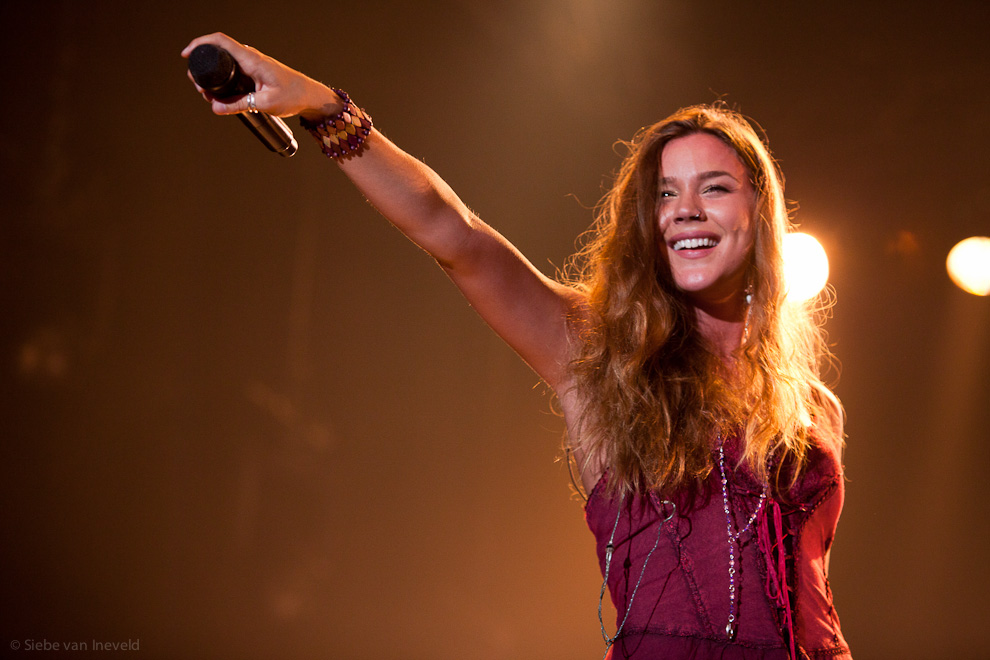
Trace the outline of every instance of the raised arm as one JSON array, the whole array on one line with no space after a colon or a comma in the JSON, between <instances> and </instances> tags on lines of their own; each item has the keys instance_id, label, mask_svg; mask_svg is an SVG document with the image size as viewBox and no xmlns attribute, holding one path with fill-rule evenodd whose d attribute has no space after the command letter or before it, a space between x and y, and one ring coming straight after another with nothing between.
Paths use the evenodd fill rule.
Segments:
<instances>
[{"instance_id":1,"label":"raised arm","mask_svg":"<svg viewBox=\"0 0 990 660\"><path fill-rule=\"evenodd\" d=\"M357 155L338 160L341 169L370 201L389 220L408 237L434 257L480 315L551 387L558 390L566 378L566 364L572 358L567 328L569 315L582 303L579 293L544 276L507 240L473 214L446 183L431 169L396 146L374 128ZM242 70L256 82L255 102L257 109L280 117L298 115L315 122L342 110L342 100L326 86L218 32L195 39L181 52L185 58L199 44L209 43L225 49L237 60ZM200 89L217 114L235 114L249 109L245 97L219 100Z\"/></svg>"}]
</instances>

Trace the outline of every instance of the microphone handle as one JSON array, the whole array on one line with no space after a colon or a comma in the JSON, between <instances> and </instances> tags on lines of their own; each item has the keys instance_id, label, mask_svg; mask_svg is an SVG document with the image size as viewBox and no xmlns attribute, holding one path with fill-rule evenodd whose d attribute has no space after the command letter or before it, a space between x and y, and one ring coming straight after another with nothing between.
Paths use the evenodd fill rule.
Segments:
<instances>
[{"instance_id":1,"label":"microphone handle","mask_svg":"<svg viewBox=\"0 0 990 660\"><path fill-rule=\"evenodd\" d=\"M298 144L291 131L282 119L262 112L253 113L247 112L236 115L268 149L284 157L289 157L295 154L298 148Z\"/></svg>"}]
</instances>

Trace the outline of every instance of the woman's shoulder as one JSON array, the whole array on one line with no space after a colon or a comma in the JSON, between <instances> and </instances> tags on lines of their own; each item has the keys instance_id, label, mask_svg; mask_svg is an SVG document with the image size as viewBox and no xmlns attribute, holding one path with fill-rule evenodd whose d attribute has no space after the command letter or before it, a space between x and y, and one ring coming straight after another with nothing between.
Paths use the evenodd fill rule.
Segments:
<instances>
[{"instance_id":1,"label":"woman's shoulder","mask_svg":"<svg viewBox=\"0 0 990 660\"><path fill-rule=\"evenodd\" d=\"M814 398L818 408L811 422L812 430L811 435L817 440L818 444L822 445L835 452L840 452L844 442L844 427L845 417L844 410L839 400L832 391L822 384L815 384L813 391Z\"/></svg>"},{"instance_id":2,"label":"woman's shoulder","mask_svg":"<svg viewBox=\"0 0 990 660\"><path fill-rule=\"evenodd\" d=\"M789 491L789 498L806 506L818 501L841 485L843 477L842 455L843 445L842 436L837 434L834 424L813 424L808 430L808 443L800 476Z\"/></svg>"},{"instance_id":3,"label":"woman's shoulder","mask_svg":"<svg viewBox=\"0 0 990 660\"><path fill-rule=\"evenodd\" d=\"M834 428L823 429L817 426L812 428L809 434L810 443L809 452L809 466L815 468L829 472L840 473L842 469L842 458L844 443L842 436L835 432Z\"/></svg>"}]
</instances>

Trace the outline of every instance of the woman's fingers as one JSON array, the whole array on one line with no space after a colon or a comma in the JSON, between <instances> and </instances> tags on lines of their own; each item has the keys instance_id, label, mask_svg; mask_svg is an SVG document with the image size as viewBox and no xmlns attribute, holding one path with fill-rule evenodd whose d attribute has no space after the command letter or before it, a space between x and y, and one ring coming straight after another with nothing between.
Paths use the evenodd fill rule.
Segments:
<instances>
[{"instance_id":1,"label":"woman's fingers","mask_svg":"<svg viewBox=\"0 0 990 660\"><path fill-rule=\"evenodd\" d=\"M250 111L250 105L248 101L248 96L244 95L233 99L211 99L214 113L220 115L226 115L243 113ZM254 108L257 110L264 112L265 110L256 102Z\"/></svg>"},{"instance_id":2,"label":"woman's fingers","mask_svg":"<svg viewBox=\"0 0 990 660\"><path fill-rule=\"evenodd\" d=\"M187 58L192 51L199 45L208 44L214 45L223 48L236 57L235 51L240 50L245 50L245 47L225 34L220 32L216 32L198 37L192 40L181 52L182 57Z\"/></svg>"}]
</instances>

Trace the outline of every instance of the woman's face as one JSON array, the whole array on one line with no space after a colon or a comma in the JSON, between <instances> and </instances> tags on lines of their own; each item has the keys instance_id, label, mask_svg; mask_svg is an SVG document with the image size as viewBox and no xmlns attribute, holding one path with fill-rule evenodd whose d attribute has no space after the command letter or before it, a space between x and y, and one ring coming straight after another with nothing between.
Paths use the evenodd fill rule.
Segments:
<instances>
[{"instance_id":1,"label":"woman's face","mask_svg":"<svg viewBox=\"0 0 990 660\"><path fill-rule=\"evenodd\" d=\"M707 133L696 133L675 139L666 144L661 155L658 218L662 253L669 264L675 285L699 304L741 301L748 259L755 237L755 191L750 181L748 171L734 150L719 138Z\"/></svg>"}]
</instances>

